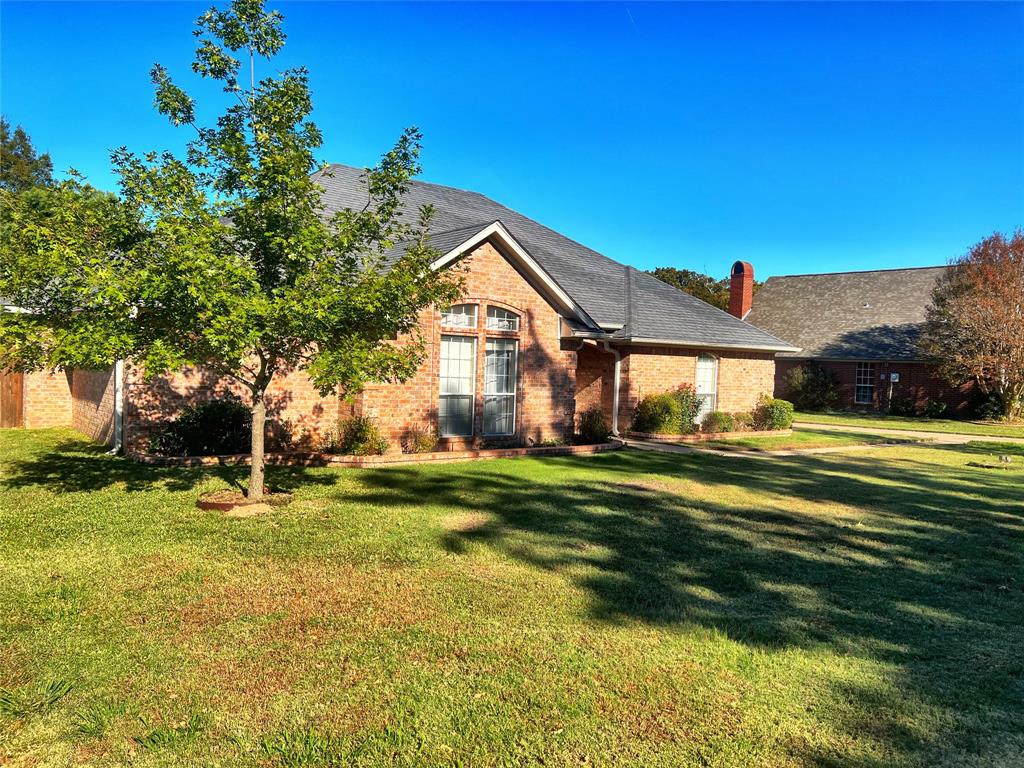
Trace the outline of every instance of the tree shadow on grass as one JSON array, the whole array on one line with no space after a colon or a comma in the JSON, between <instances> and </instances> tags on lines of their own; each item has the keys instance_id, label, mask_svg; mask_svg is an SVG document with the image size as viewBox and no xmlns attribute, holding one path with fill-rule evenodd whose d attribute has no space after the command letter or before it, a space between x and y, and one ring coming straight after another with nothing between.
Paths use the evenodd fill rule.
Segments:
<instances>
[{"instance_id":1,"label":"tree shadow on grass","mask_svg":"<svg viewBox=\"0 0 1024 768\"><path fill-rule=\"evenodd\" d=\"M427 497L435 504L486 511L489 520L472 529L442 533L441 545L456 555L482 545L536 567L560 573L589 597L591 618L598 621L712 628L745 645L767 649L818 648L891 665L898 697L848 680L831 682L837 700L858 704L832 716L851 735L867 735L900 759L938 754L951 743L983 742L989 718L976 715L983 710L1009 721L1024 715L1024 663L1018 661L1024 616L1024 497L1012 479L973 469L937 465L922 459L858 455L793 457L771 462L740 457L650 455L629 451L587 459L560 458L547 461L576 471L543 476L480 467L455 475L431 475L401 468L362 474L362 501L413 504ZM942 707L950 724L941 734L915 721L927 707ZM815 754L809 758L818 764L859 764L843 755ZM686 480L712 487L701 499L688 497ZM580 469L597 470L572 483Z\"/></svg>"}]
</instances>

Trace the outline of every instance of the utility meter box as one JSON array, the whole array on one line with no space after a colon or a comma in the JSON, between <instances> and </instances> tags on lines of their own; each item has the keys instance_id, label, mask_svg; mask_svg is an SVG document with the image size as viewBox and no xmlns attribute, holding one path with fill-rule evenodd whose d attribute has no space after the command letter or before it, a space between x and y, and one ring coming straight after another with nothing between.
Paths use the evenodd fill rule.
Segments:
<instances>
[{"instance_id":1,"label":"utility meter box","mask_svg":"<svg viewBox=\"0 0 1024 768\"><path fill-rule=\"evenodd\" d=\"M900 374L897 372L894 372L890 373L890 381L894 383L898 383L900 379Z\"/></svg>"}]
</instances>

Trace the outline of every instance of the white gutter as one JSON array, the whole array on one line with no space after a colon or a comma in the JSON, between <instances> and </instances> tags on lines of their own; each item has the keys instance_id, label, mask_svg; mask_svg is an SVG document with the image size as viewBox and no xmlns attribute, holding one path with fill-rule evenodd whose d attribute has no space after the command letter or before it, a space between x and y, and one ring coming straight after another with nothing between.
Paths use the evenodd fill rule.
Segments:
<instances>
[{"instance_id":1,"label":"white gutter","mask_svg":"<svg viewBox=\"0 0 1024 768\"><path fill-rule=\"evenodd\" d=\"M619 351L611 347L607 341L602 341L601 343L605 352L613 354L615 358L613 380L613 387L611 431L614 436L619 437L618 423L619 413L620 389L620 378L621 356Z\"/></svg>"},{"instance_id":2,"label":"white gutter","mask_svg":"<svg viewBox=\"0 0 1024 768\"><path fill-rule=\"evenodd\" d=\"M124 361L119 359L115 362L114 371L114 441L112 452L117 453L121 451L123 447L124 423L124 409L123 405L124 395Z\"/></svg>"}]
</instances>

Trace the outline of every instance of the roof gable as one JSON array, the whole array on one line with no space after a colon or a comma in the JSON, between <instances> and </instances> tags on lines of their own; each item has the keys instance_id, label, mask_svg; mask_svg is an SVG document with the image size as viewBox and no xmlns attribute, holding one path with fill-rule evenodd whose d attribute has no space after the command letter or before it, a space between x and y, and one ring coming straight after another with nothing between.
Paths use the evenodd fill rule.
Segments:
<instances>
[{"instance_id":1,"label":"roof gable","mask_svg":"<svg viewBox=\"0 0 1024 768\"><path fill-rule=\"evenodd\" d=\"M413 180L410 184L399 219L407 223L415 223L421 206L427 204L434 206L431 243L444 253L460 245L459 236L498 221L506 233L578 307L593 328L620 329L617 338L630 339L620 331L628 327L649 327L665 343L781 350L791 348L782 341L654 278L602 255L478 193ZM313 176L324 187L324 202L328 212L348 208L359 209L369 203L364 170L348 166L332 165ZM627 291L632 291L633 301L627 301Z\"/></svg>"},{"instance_id":2,"label":"roof gable","mask_svg":"<svg viewBox=\"0 0 1024 768\"><path fill-rule=\"evenodd\" d=\"M754 297L753 307L747 318L749 322L801 348L800 357L843 359L919 359L918 342L935 282L949 267L939 267L770 277Z\"/></svg>"}]
</instances>

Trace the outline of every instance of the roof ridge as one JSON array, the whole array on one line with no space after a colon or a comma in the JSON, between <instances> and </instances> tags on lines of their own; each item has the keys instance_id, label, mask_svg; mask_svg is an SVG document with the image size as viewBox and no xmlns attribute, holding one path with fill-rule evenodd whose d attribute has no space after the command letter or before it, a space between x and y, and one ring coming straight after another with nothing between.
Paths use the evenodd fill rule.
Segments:
<instances>
[{"instance_id":1,"label":"roof ridge","mask_svg":"<svg viewBox=\"0 0 1024 768\"><path fill-rule=\"evenodd\" d=\"M912 267L896 268L889 268L869 270L855 270L835 272L804 273L785 275L776 275L766 278L765 282L770 280L801 277L839 276L844 275L916 271L934 269L948 269L952 265L946 264L944 265L939 265Z\"/></svg>"}]
</instances>

